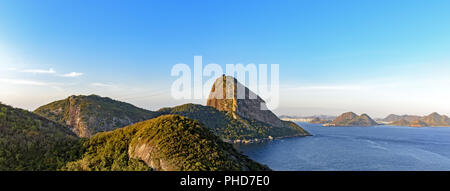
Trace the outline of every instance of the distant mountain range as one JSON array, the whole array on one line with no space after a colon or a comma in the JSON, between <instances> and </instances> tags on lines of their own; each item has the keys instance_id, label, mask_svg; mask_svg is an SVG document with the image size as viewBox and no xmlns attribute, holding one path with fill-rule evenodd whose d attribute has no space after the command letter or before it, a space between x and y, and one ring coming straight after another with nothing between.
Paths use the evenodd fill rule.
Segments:
<instances>
[{"instance_id":1,"label":"distant mountain range","mask_svg":"<svg viewBox=\"0 0 450 191\"><path fill-rule=\"evenodd\" d=\"M404 126L417 127L450 127L450 121L449 117L445 115L441 115L435 112L431 114L426 116L410 115L399 115L391 114L384 118L380 119L374 120L366 114L359 116L352 112L347 112L337 117L320 115L320 116L303 117L283 115L279 117L283 119L296 122L306 122L311 123L324 124L324 126L371 126L378 125L378 123L386 125Z\"/></svg>"},{"instance_id":2,"label":"distant mountain range","mask_svg":"<svg viewBox=\"0 0 450 191\"><path fill-rule=\"evenodd\" d=\"M440 126L445 127L449 127L450 125L450 119L445 115L441 115L435 112L427 116L423 116L423 117L418 116L402 115L404 116L392 115L392 114L385 118L384 121L389 122L390 125L402 126L421 127L438 127Z\"/></svg>"},{"instance_id":3,"label":"distant mountain range","mask_svg":"<svg viewBox=\"0 0 450 191\"><path fill-rule=\"evenodd\" d=\"M363 114L359 116L356 114L352 112L348 112L341 115L336 118L330 123L325 125L326 126L373 126L378 125L371 117L366 114Z\"/></svg>"}]
</instances>

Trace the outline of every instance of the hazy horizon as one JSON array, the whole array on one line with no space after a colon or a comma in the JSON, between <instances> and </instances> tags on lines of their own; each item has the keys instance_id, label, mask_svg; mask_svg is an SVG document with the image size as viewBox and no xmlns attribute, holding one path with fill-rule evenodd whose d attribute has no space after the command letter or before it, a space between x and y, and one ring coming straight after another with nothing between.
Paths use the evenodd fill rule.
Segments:
<instances>
[{"instance_id":1,"label":"hazy horizon","mask_svg":"<svg viewBox=\"0 0 450 191\"><path fill-rule=\"evenodd\" d=\"M86 95L95 94L131 103L139 107L152 110L191 102L205 105L206 100L174 100L170 93L170 86L176 78L170 75L172 66L182 62L192 67L194 56L202 56L204 64L215 63L223 67L227 64L280 64L280 106L273 111L279 115L338 115L344 112L366 113L375 118L385 117L389 114L427 115L433 112L450 115L450 54L450 27L448 23L450 2L434 1L325 1L283 1L279 2L259 1L201 1L191 2L113 1L78 1L70 2L46 0L37 2L22 0L6 0L0 2L0 102L16 107L32 110L42 105L73 95Z\"/></svg>"},{"instance_id":2,"label":"hazy horizon","mask_svg":"<svg viewBox=\"0 0 450 191\"><path fill-rule=\"evenodd\" d=\"M417 113L394 113L394 112L386 114L378 115L374 115L370 113L361 111L361 112L350 110L328 108L330 109L318 108L280 108L278 109L272 110L278 117L283 115L297 117L307 117L324 115L329 116L338 116L346 112L353 112L359 115L363 114L367 114L373 118L384 118L391 114L400 115L407 115L426 116L436 111L429 112ZM172 107L184 104L193 103L195 104L206 105L206 100L191 100L191 102L184 102L183 100L172 103L172 104L159 107L147 107L137 104L130 102L125 101L125 102L132 104L137 107L153 111L155 111L165 107ZM89 94L71 94L73 95L68 95L64 97L56 98L53 100L44 103L32 108L20 107L19 108L28 110L33 111L39 107L55 101L59 101L60 100L65 99L71 96L77 96L81 95L86 96L91 95L95 95L103 97L107 97L107 95ZM124 101L113 97L109 97L118 101ZM450 116L446 113L441 113L437 112L440 114ZM11 105L2 101L0 100L1 103ZM324 110L328 111L324 113L319 113ZM17 107L19 106L12 105L12 106ZM281 109L284 112L280 112ZM319 112L313 112L317 110Z\"/></svg>"}]
</instances>

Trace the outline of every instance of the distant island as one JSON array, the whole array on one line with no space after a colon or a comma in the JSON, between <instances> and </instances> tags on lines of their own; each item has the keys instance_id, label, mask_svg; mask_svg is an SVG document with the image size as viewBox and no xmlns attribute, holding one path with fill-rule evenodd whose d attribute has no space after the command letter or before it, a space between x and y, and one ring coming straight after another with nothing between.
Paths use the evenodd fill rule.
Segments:
<instances>
[{"instance_id":1,"label":"distant island","mask_svg":"<svg viewBox=\"0 0 450 191\"><path fill-rule=\"evenodd\" d=\"M381 121L383 121L390 125L400 126L419 127L450 127L450 121L449 117L445 115L441 115L435 112L431 114L426 116L404 115L401 116L392 114L388 116Z\"/></svg>"},{"instance_id":2,"label":"distant island","mask_svg":"<svg viewBox=\"0 0 450 191\"><path fill-rule=\"evenodd\" d=\"M288 116L286 115L280 116L282 119L296 122L303 122L319 124L323 124L323 126L374 126L382 124L385 125L397 126L420 127L450 127L450 118L445 115L441 115L436 112L426 116L410 115L399 115L391 114L384 118L375 120L366 114L358 115L352 112L348 112L332 119L329 119L330 116L320 115L321 116L304 117Z\"/></svg>"},{"instance_id":3,"label":"distant island","mask_svg":"<svg viewBox=\"0 0 450 191\"><path fill-rule=\"evenodd\" d=\"M374 126L379 124L373 120L369 115L365 114L363 114L359 116L356 114L352 112L346 112L348 113L344 113L336 118L330 123L325 124L322 126Z\"/></svg>"},{"instance_id":4,"label":"distant island","mask_svg":"<svg viewBox=\"0 0 450 191\"><path fill-rule=\"evenodd\" d=\"M317 124L322 124L322 126L374 126L379 124L368 115L367 114L363 114L360 116L352 112L348 112L340 115L341 116L318 115L306 117L291 116L285 115L280 116L281 119L296 122L301 122Z\"/></svg>"}]
</instances>

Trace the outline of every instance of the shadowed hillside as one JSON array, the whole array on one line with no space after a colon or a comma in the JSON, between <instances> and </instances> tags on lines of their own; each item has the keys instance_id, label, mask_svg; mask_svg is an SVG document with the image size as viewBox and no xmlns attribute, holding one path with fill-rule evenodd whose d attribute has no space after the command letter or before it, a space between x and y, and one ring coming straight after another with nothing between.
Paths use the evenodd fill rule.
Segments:
<instances>
[{"instance_id":1,"label":"shadowed hillside","mask_svg":"<svg viewBox=\"0 0 450 191\"><path fill-rule=\"evenodd\" d=\"M65 165L67 161L76 160L81 154L81 141L66 127L22 109L17 109L0 103L0 170L6 171L17 170L37 171L48 170L56 170Z\"/></svg>"}]
</instances>

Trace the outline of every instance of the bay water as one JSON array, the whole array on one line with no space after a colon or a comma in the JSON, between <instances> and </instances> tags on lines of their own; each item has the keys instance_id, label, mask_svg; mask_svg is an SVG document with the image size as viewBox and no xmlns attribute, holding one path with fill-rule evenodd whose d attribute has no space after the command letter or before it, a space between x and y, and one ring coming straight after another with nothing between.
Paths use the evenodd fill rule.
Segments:
<instances>
[{"instance_id":1,"label":"bay water","mask_svg":"<svg viewBox=\"0 0 450 191\"><path fill-rule=\"evenodd\" d=\"M383 126L365 127L323 127L317 124L298 123L305 129L314 135L310 137L298 137L282 139L264 143L243 145L235 145L237 149L254 160L267 165L274 170L285 171L361 171L365 170L374 171L416 171L429 170L433 171L450 170L450 128L446 127L424 127L420 128L410 127Z\"/></svg>"}]
</instances>

